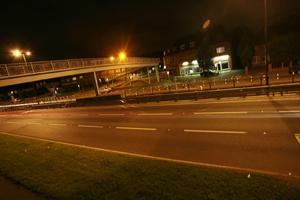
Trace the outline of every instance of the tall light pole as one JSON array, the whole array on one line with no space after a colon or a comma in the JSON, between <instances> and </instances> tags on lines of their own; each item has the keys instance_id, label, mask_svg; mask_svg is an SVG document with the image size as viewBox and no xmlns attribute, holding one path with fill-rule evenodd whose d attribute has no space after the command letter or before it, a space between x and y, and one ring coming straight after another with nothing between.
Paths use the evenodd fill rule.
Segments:
<instances>
[{"instance_id":1,"label":"tall light pole","mask_svg":"<svg viewBox=\"0 0 300 200\"><path fill-rule=\"evenodd\" d=\"M269 66L268 50L268 15L267 4L267 0L264 0L264 31L265 47L265 62L266 78L266 85L269 85L269 68L268 64Z\"/></svg>"},{"instance_id":2,"label":"tall light pole","mask_svg":"<svg viewBox=\"0 0 300 200\"><path fill-rule=\"evenodd\" d=\"M126 53L124 52L120 52L119 55L119 59L120 61L124 61L127 57Z\"/></svg>"},{"instance_id":3,"label":"tall light pole","mask_svg":"<svg viewBox=\"0 0 300 200\"><path fill-rule=\"evenodd\" d=\"M20 57L22 57L24 61L26 68L28 67L27 62L26 56L30 56L32 54L30 53L32 52L28 51L25 52L18 49L15 49L11 51L12 55L17 58Z\"/></svg>"}]
</instances>

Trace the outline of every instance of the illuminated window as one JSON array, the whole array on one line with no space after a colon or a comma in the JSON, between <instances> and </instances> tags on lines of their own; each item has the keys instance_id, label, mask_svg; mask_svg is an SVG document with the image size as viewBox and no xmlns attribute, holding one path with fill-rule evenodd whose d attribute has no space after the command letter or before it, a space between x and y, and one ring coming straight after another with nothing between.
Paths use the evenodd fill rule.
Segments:
<instances>
[{"instance_id":1,"label":"illuminated window","mask_svg":"<svg viewBox=\"0 0 300 200\"><path fill-rule=\"evenodd\" d=\"M194 65L198 65L198 61L197 60L193 60L192 63Z\"/></svg>"},{"instance_id":2,"label":"illuminated window","mask_svg":"<svg viewBox=\"0 0 300 200\"><path fill-rule=\"evenodd\" d=\"M225 52L225 47L218 47L216 50L217 53L220 54Z\"/></svg>"},{"instance_id":3,"label":"illuminated window","mask_svg":"<svg viewBox=\"0 0 300 200\"><path fill-rule=\"evenodd\" d=\"M189 62L185 61L187 62L183 62L182 65L183 66L188 66L189 64Z\"/></svg>"}]
</instances>

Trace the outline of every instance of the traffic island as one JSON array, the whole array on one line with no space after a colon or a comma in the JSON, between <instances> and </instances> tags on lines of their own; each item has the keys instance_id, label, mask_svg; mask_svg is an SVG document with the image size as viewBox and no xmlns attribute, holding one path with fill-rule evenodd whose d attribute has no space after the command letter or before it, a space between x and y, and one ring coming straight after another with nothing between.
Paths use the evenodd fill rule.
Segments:
<instances>
[{"instance_id":1,"label":"traffic island","mask_svg":"<svg viewBox=\"0 0 300 200\"><path fill-rule=\"evenodd\" d=\"M48 198L59 199L180 199L283 199L300 199L300 186L297 182L293 182L277 178L259 174L252 174L221 169L197 166L173 162L143 158L104 151L95 149L56 143L48 141L43 141L0 134L0 175L4 176L25 187Z\"/></svg>"}]
</instances>

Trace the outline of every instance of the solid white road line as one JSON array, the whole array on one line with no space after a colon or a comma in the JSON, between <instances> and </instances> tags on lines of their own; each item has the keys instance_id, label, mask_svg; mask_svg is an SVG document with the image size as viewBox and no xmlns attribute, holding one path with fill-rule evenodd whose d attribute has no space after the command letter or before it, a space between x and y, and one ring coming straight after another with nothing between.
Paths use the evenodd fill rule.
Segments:
<instances>
[{"instance_id":1,"label":"solid white road line","mask_svg":"<svg viewBox=\"0 0 300 200\"><path fill-rule=\"evenodd\" d=\"M214 115L229 114L248 114L248 112L246 111L238 111L234 112L195 112L194 115Z\"/></svg>"},{"instance_id":2,"label":"solid white road line","mask_svg":"<svg viewBox=\"0 0 300 200\"><path fill-rule=\"evenodd\" d=\"M59 124L55 123L51 123L47 125L54 126L66 126L66 124Z\"/></svg>"},{"instance_id":3,"label":"solid white road line","mask_svg":"<svg viewBox=\"0 0 300 200\"><path fill-rule=\"evenodd\" d=\"M199 133L216 133L231 134L247 134L247 132L243 131L230 131L214 130L198 130L188 129L184 129L184 132Z\"/></svg>"},{"instance_id":4,"label":"solid white road line","mask_svg":"<svg viewBox=\"0 0 300 200\"><path fill-rule=\"evenodd\" d=\"M129 130L135 130L150 131L155 131L158 129L154 128L147 128L133 127L116 127L116 129Z\"/></svg>"},{"instance_id":5,"label":"solid white road line","mask_svg":"<svg viewBox=\"0 0 300 200\"><path fill-rule=\"evenodd\" d=\"M271 171L255 169L251 168L247 168L231 166L222 165L206 163L202 162L198 162L182 160L156 156L152 156L134 153L125 152L113 150L94 147L92 147L84 145L75 144L47 139L45 139L29 136L20 135L12 133L4 132L0 132L0 134L5 135L22 138L40 141L45 142L49 142L57 144L79 148L87 149L105 152L110 153L118 154L122 155L148 159L155 160L165 161L170 162L200 166L217 168L231 170L240 171L248 173L250 172L255 173L264 174L273 176L288 177L299 179L300 179L300 175L294 175L283 173Z\"/></svg>"},{"instance_id":6,"label":"solid white road line","mask_svg":"<svg viewBox=\"0 0 300 200\"><path fill-rule=\"evenodd\" d=\"M136 115L140 116L170 116L174 114L172 113L140 113Z\"/></svg>"},{"instance_id":7,"label":"solid white road line","mask_svg":"<svg viewBox=\"0 0 300 200\"><path fill-rule=\"evenodd\" d=\"M121 114L116 113L118 114L110 113L101 113L103 114L98 114L98 116L123 116L126 114L122 114L120 113Z\"/></svg>"},{"instance_id":8,"label":"solid white road line","mask_svg":"<svg viewBox=\"0 0 300 200\"><path fill-rule=\"evenodd\" d=\"M96 128L100 129L104 127L103 126L89 125L79 124L78 127L81 128Z\"/></svg>"}]
</instances>

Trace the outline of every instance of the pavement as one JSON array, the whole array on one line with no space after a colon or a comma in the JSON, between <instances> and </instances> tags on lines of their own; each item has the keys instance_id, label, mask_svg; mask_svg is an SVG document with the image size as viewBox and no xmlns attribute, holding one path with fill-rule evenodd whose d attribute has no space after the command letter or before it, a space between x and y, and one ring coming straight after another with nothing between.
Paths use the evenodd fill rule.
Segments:
<instances>
[{"instance_id":1,"label":"pavement","mask_svg":"<svg viewBox=\"0 0 300 200\"><path fill-rule=\"evenodd\" d=\"M27 136L55 141L104 149L108 151L116 151L141 156L186 162L191 162L211 166L248 171L260 172L272 175L287 176L300 180L300 140L299 136L300 132L300 99L299 95L292 95L281 97L267 97L225 98L221 100L209 99L193 101L163 102L159 103L135 104L112 106L39 110L35 110L0 113L0 133Z\"/></svg>"}]
</instances>

